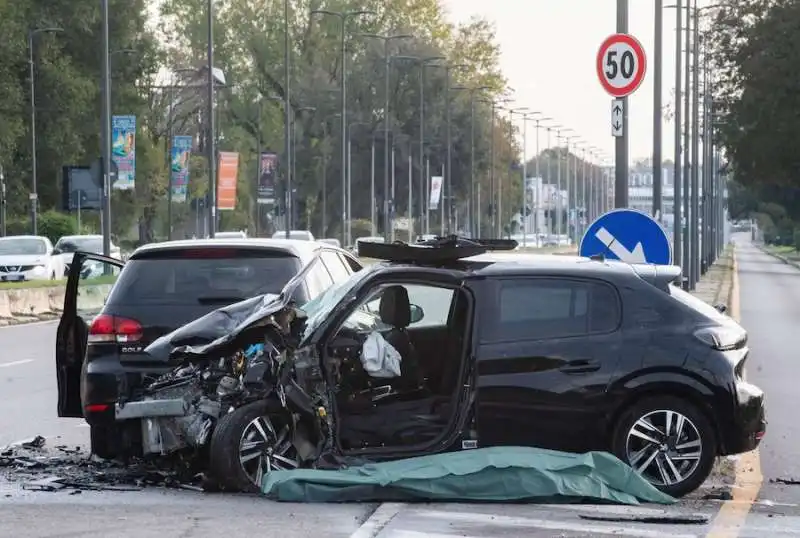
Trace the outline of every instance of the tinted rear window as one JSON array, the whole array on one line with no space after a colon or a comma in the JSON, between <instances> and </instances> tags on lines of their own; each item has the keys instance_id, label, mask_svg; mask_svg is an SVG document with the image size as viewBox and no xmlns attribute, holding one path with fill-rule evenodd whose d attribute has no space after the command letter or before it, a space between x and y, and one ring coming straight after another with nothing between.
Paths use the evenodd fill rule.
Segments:
<instances>
[{"instance_id":1,"label":"tinted rear window","mask_svg":"<svg viewBox=\"0 0 800 538\"><path fill-rule=\"evenodd\" d=\"M231 303L265 293L278 293L289 280L299 271L301 264L299 259L286 253L261 250L244 250L218 249L208 253L201 251L179 251L151 254L147 257L133 259L127 263L108 299L108 305L117 304L190 305Z\"/></svg>"}]
</instances>

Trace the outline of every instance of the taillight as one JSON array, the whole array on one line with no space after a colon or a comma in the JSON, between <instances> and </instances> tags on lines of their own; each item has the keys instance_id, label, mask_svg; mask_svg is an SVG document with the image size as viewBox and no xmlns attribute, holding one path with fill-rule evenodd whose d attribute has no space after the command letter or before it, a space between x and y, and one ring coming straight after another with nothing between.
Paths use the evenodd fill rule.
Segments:
<instances>
[{"instance_id":1,"label":"taillight","mask_svg":"<svg viewBox=\"0 0 800 538\"><path fill-rule=\"evenodd\" d=\"M747 333L740 329L732 327L716 326L718 327L709 327L698 330L693 334L697 339L712 348L721 351L727 351L741 348L746 344L747 338Z\"/></svg>"},{"instance_id":2,"label":"taillight","mask_svg":"<svg viewBox=\"0 0 800 538\"><path fill-rule=\"evenodd\" d=\"M87 341L90 343L127 343L139 341L143 335L142 326L138 321L122 317L109 315L100 315L94 319L90 327Z\"/></svg>"}]
</instances>

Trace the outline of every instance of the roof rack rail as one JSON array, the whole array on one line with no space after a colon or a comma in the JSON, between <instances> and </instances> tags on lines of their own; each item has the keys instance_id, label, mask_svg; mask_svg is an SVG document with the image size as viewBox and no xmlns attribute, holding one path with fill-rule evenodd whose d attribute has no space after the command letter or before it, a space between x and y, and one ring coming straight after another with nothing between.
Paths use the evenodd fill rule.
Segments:
<instances>
[{"instance_id":1,"label":"roof rack rail","mask_svg":"<svg viewBox=\"0 0 800 538\"><path fill-rule=\"evenodd\" d=\"M489 251L505 251L514 249L519 245L515 240L492 239L473 239L453 235L445 237L440 237L411 244L400 241L396 241L392 243L379 243L365 242L359 243L359 255L364 257L399 263L436 264L443 264L457 261L461 259L485 253Z\"/></svg>"}]
</instances>

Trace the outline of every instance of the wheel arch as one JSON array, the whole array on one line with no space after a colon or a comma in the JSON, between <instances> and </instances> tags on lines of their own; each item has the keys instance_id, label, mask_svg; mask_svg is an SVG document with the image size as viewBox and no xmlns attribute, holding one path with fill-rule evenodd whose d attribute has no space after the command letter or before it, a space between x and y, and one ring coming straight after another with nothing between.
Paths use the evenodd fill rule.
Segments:
<instances>
[{"instance_id":1,"label":"wheel arch","mask_svg":"<svg viewBox=\"0 0 800 538\"><path fill-rule=\"evenodd\" d=\"M655 397L671 396L685 400L697 408L708 419L715 437L718 453L724 453L725 438L722 431L718 415L711 402L713 394L709 388L689 379L682 382L676 380L640 384L616 406L608 416L608 442L610 446L622 414L631 407L644 400Z\"/></svg>"}]
</instances>

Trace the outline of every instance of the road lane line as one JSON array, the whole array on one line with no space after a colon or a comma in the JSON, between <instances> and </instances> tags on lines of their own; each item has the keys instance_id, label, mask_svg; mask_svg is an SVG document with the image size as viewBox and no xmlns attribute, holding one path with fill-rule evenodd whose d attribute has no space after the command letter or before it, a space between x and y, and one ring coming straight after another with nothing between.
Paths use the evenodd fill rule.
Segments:
<instances>
[{"instance_id":1,"label":"road lane line","mask_svg":"<svg viewBox=\"0 0 800 538\"><path fill-rule=\"evenodd\" d=\"M735 482L732 492L732 499L724 503L719 512L713 521L707 537L720 538L731 538L738 537L745 526L747 516L755 503L763 482L763 476L761 472L760 457L758 449L741 455L735 461ZM734 246L733 261L732 287L730 301L731 316L739 322L741 318L740 311L740 296L738 266L735 247Z\"/></svg>"},{"instance_id":2,"label":"road lane line","mask_svg":"<svg viewBox=\"0 0 800 538\"><path fill-rule=\"evenodd\" d=\"M377 537L390 521L405 507L405 503L382 503L362 524L357 530L350 535L350 538L373 538Z\"/></svg>"},{"instance_id":3,"label":"road lane line","mask_svg":"<svg viewBox=\"0 0 800 538\"><path fill-rule=\"evenodd\" d=\"M33 359L23 359L25 360L21 360L5 363L0 363L0 368L2 368L20 365L29 363L33 362Z\"/></svg>"}]
</instances>

